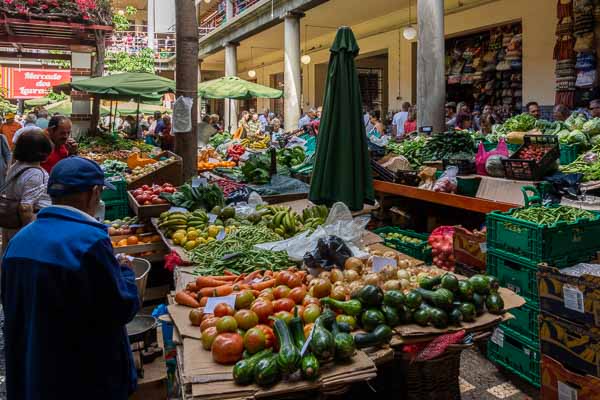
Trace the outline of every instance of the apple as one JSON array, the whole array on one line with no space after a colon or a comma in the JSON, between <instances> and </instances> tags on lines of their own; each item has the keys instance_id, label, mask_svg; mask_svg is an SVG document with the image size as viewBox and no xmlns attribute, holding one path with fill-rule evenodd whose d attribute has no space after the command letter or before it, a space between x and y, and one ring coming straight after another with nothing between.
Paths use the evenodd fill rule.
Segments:
<instances>
[{"instance_id":1,"label":"apple","mask_svg":"<svg viewBox=\"0 0 600 400\"><path fill-rule=\"evenodd\" d=\"M145 195L138 195L140 196L136 196L135 199L138 204L142 204L145 200Z\"/></svg>"},{"instance_id":2,"label":"apple","mask_svg":"<svg viewBox=\"0 0 600 400\"><path fill-rule=\"evenodd\" d=\"M161 199L159 197L155 196L153 196L152 201L151 199L152 204L161 204Z\"/></svg>"},{"instance_id":3,"label":"apple","mask_svg":"<svg viewBox=\"0 0 600 400\"><path fill-rule=\"evenodd\" d=\"M145 191L150 190L150 187L148 185L144 185L140 188Z\"/></svg>"}]
</instances>

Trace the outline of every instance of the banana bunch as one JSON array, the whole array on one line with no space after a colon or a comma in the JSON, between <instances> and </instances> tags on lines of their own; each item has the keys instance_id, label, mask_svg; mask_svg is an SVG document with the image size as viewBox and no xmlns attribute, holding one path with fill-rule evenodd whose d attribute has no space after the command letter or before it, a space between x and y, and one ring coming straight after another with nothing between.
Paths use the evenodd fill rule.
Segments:
<instances>
[{"instance_id":1,"label":"banana bunch","mask_svg":"<svg viewBox=\"0 0 600 400\"><path fill-rule=\"evenodd\" d=\"M207 227L209 221L208 216L204 210L197 210L191 213L187 212L166 212L161 214L158 225L159 229L164 230L167 237L170 237L175 232L179 230L187 230L190 228L199 229L203 229Z\"/></svg>"},{"instance_id":2,"label":"banana bunch","mask_svg":"<svg viewBox=\"0 0 600 400\"><path fill-rule=\"evenodd\" d=\"M264 135L264 137L259 140L251 140L246 138L241 141L241 145L248 148L253 149L266 149L268 146L270 142L270 136L268 135Z\"/></svg>"},{"instance_id":3,"label":"banana bunch","mask_svg":"<svg viewBox=\"0 0 600 400\"><path fill-rule=\"evenodd\" d=\"M262 219L272 231L285 238L289 238L295 236L296 234L305 230L301 220L302 218L295 212L288 207L278 206L272 205L274 206L257 207L257 211L262 215Z\"/></svg>"},{"instance_id":4,"label":"banana bunch","mask_svg":"<svg viewBox=\"0 0 600 400\"><path fill-rule=\"evenodd\" d=\"M316 206L304 209L302 213L302 221L305 228L315 229L319 226L324 224L327 218L329 213L329 209L324 205Z\"/></svg>"}]
</instances>

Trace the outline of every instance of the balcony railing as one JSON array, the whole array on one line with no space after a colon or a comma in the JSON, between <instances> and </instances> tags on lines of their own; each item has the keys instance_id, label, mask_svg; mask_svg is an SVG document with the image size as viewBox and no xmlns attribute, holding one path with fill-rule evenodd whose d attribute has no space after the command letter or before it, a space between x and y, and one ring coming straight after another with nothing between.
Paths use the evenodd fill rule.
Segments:
<instances>
[{"instance_id":1,"label":"balcony railing","mask_svg":"<svg viewBox=\"0 0 600 400\"><path fill-rule=\"evenodd\" d=\"M225 0L221 0L208 12L202 17L199 23L199 36L204 37L227 22ZM235 0L233 13L234 17L244 13L261 0Z\"/></svg>"}]
</instances>

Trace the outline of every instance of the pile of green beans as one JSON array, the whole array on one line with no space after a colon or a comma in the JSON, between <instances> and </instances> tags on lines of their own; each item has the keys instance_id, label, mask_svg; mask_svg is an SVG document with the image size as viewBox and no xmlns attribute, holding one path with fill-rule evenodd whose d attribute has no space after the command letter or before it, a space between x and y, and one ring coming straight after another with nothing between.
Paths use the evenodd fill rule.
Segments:
<instances>
[{"instance_id":1,"label":"pile of green beans","mask_svg":"<svg viewBox=\"0 0 600 400\"><path fill-rule=\"evenodd\" d=\"M279 270L287 268L292 265L285 251L274 252L274 251L255 249L256 244L278 241L283 239L265 226L255 225L251 226L242 226L228 235L222 241L213 241L195 248L190 254L191 261L196 265L194 272L200 275L220 275L226 270L238 273L244 273L259 269L266 269ZM223 260L224 256L233 254L237 256Z\"/></svg>"},{"instance_id":2,"label":"pile of green beans","mask_svg":"<svg viewBox=\"0 0 600 400\"><path fill-rule=\"evenodd\" d=\"M560 222L573 223L580 219L596 220L598 216L592 212L571 207L565 206L548 207L538 206L533 206L516 210L512 216L515 218L532 222L541 225L553 225Z\"/></svg>"}]
</instances>

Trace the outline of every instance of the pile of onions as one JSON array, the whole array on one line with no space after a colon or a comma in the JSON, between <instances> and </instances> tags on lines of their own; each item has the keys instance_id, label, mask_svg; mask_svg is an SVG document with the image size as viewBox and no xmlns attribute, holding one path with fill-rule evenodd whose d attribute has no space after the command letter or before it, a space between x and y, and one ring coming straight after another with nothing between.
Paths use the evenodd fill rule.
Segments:
<instances>
[{"instance_id":1,"label":"pile of onions","mask_svg":"<svg viewBox=\"0 0 600 400\"><path fill-rule=\"evenodd\" d=\"M453 243L454 227L448 226L441 226L434 230L429 237L428 242L432 248L433 262L436 266L448 271L454 271L455 261L453 251Z\"/></svg>"}]
</instances>

